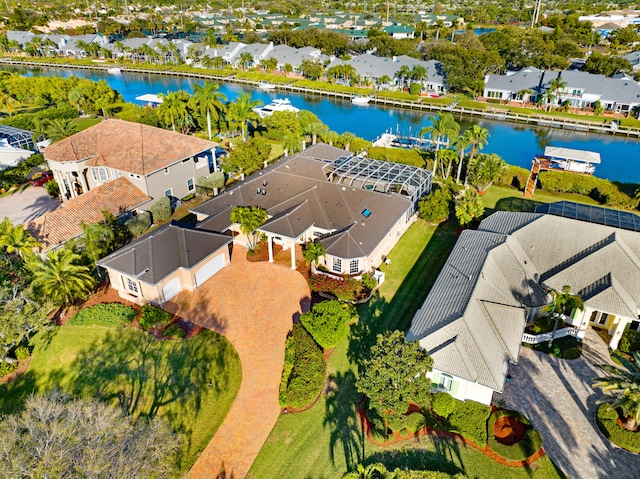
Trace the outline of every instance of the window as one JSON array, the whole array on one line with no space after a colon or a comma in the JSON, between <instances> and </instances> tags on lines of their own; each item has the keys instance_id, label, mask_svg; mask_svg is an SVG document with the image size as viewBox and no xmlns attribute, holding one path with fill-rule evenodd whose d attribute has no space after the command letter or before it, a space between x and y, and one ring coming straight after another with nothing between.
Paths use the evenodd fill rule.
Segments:
<instances>
[{"instance_id":1,"label":"window","mask_svg":"<svg viewBox=\"0 0 640 479\"><path fill-rule=\"evenodd\" d=\"M108 180L108 173L106 168L98 168L98 175L99 181L103 182Z\"/></svg>"},{"instance_id":2,"label":"window","mask_svg":"<svg viewBox=\"0 0 640 479\"><path fill-rule=\"evenodd\" d=\"M138 294L139 292L138 286L137 282L136 282L130 278L126 278L126 286L128 290L134 293Z\"/></svg>"},{"instance_id":3,"label":"window","mask_svg":"<svg viewBox=\"0 0 640 479\"><path fill-rule=\"evenodd\" d=\"M194 184L194 180L195 179L191 178L187 180L187 183L188 191L193 191L195 187Z\"/></svg>"},{"instance_id":4,"label":"window","mask_svg":"<svg viewBox=\"0 0 640 479\"><path fill-rule=\"evenodd\" d=\"M332 271L337 272L342 272L342 260L339 258L334 257L332 263Z\"/></svg>"},{"instance_id":5,"label":"window","mask_svg":"<svg viewBox=\"0 0 640 479\"><path fill-rule=\"evenodd\" d=\"M448 375L444 374L441 374L439 379L438 388L439 388L446 391L451 391L452 383L452 377Z\"/></svg>"},{"instance_id":6,"label":"window","mask_svg":"<svg viewBox=\"0 0 640 479\"><path fill-rule=\"evenodd\" d=\"M590 318L590 322L601 326L605 326L609 317L610 316L606 313L598 311L593 311Z\"/></svg>"},{"instance_id":7,"label":"window","mask_svg":"<svg viewBox=\"0 0 640 479\"><path fill-rule=\"evenodd\" d=\"M357 259L353 260L350 260L349 269L349 273L352 274L357 274L359 271L359 260Z\"/></svg>"},{"instance_id":8,"label":"window","mask_svg":"<svg viewBox=\"0 0 640 479\"><path fill-rule=\"evenodd\" d=\"M111 174L112 178L116 179L121 177L121 173L120 171L115 169L111 169Z\"/></svg>"},{"instance_id":9,"label":"window","mask_svg":"<svg viewBox=\"0 0 640 479\"><path fill-rule=\"evenodd\" d=\"M173 196L171 187L170 189L165 190L164 195L167 197L171 198Z\"/></svg>"}]
</instances>

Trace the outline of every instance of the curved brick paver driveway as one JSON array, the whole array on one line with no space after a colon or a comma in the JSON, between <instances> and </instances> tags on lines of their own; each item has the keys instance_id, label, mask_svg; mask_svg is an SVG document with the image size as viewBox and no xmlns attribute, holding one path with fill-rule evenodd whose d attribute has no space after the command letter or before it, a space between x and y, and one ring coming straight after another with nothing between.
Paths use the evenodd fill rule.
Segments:
<instances>
[{"instance_id":1,"label":"curved brick paver driveway","mask_svg":"<svg viewBox=\"0 0 640 479\"><path fill-rule=\"evenodd\" d=\"M243 479L279 416L278 394L284 358L284 343L294 317L307 308L310 294L307 283L299 273L285 267L264 262L252 263L246 261L243 250L236 247L231 264L218 273L195 291L181 293L166 305L167 309L199 325L220 332L235 346L241 360L243 376L239 392L227 416L212 440L201 454L189 474L190 479Z\"/></svg>"},{"instance_id":2,"label":"curved brick paver driveway","mask_svg":"<svg viewBox=\"0 0 640 479\"><path fill-rule=\"evenodd\" d=\"M614 447L600 433L595 424L594 415L598 406L596 402L603 397L599 390L594 390L591 386L593 378L600 376L603 372L595 365L610 362L607 347L594 331L589 329L585 337L582 358L570 361L563 360L522 347L518 365L509 367L512 379L506 386L502 396L508 408L519 410L532 420L535 428L541 432L544 442L543 446L550 457L571 479L637 479L640 475L640 456Z\"/></svg>"}]
</instances>

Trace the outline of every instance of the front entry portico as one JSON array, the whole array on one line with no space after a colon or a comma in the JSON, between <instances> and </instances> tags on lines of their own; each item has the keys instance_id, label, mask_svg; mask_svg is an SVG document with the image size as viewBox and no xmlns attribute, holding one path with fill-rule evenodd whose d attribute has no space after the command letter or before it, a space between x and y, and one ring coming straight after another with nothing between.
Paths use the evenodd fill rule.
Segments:
<instances>
[{"instance_id":1,"label":"front entry portico","mask_svg":"<svg viewBox=\"0 0 640 479\"><path fill-rule=\"evenodd\" d=\"M291 239L287 239L279 238L281 242L284 250L289 249L291 256L291 269L296 270L296 257L295 253L296 249L296 241ZM269 256L269 262L272 263L274 262L274 256L273 247L274 237L271 235L267 235L267 239Z\"/></svg>"}]
</instances>

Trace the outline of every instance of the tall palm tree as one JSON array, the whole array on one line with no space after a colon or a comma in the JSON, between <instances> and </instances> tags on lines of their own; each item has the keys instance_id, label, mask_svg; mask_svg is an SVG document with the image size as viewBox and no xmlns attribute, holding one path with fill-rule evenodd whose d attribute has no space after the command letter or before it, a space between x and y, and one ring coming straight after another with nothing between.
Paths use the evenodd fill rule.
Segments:
<instances>
[{"instance_id":1,"label":"tall palm tree","mask_svg":"<svg viewBox=\"0 0 640 479\"><path fill-rule=\"evenodd\" d=\"M504 160L498 154L480 154L470 161L468 166L470 178L473 185L477 188L479 193L482 194L509 169Z\"/></svg>"},{"instance_id":2,"label":"tall palm tree","mask_svg":"<svg viewBox=\"0 0 640 479\"><path fill-rule=\"evenodd\" d=\"M409 75L410 74L410 70L408 66L403 64L395 74L395 77L399 79L399 85L401 89L405 87L406 85L406 79Z\"/></svg>"},{"instance_id":3,"label":"tall palm tree","mask_svg":"<svg viewBox=\"0 0 640 479\"><path fill-rule=\"evenodd\" d=\"M435 149L433 171L434 177L437 173L438 155L441 141L445 140L448 144L449 138L456 137L458 134L460 127L451 113L445 113L431 118L431 126L422 128L419 134L421 137L430 132L432 138L435 143Z\"/></svg>"},{"instance_id":4,"label":"tall palm tree","mask_svg":"<svg viewBox=\"0 0 640 479\"><path fill-rule=\"evenodd\" d=\"M41 298L47 298L57 306L67 306L78 300L86 298L95 285L95 279L90 275L88 267L77 264L81 257L67 248L63 248L55 251L51 251L45 261L34 258L29 267L34 275L33 286Z\"/></svg>"},{"instance_id":5,"label":"tall palm tree","mask_svg":"<svg viewBox=\"0 0 640 479\"><path fill-rule=\"evenodd\" d=\"M350 151L350 148L353 142L353 141L357 139L357 136L351 132L344 132L344 133L340 135L340 140L344 146L344 150Z\"/></svg>"},{"instance_id":6,"label":"tall palm tree","mask_svg":"<svg viewBox=\"0 0 640 479\"><path fill-rule=\"evenodd\" d=\"M469 158L469 162L473 161L476 153L484 148L488 142L489 134L488 130L475 124L473 126L464 132L463 136L467 137L467 138L471 143L472 148L470 152ZM465 186L468 181L468 169L465 175Z\"/></svg>"},{"instance_id":7,"label":"tall palm tree","mask_svg":"<svg viewBox=\"0 0 640 479\"><path fill-rule=\"evenodd\" d=\"M235 100L228 105L227 114L227 119L231 122L235 122L241 125L242 140L246 142L247 134L248 122L254 120L258 120L259 116L253 109L263 104L262 102L252 99L251 93L245 92L241 92Z\"/></svg>"},{"instance_id":8,"label":"tall palm tree","mask_svg":"<svg viewBox=\"0 0 640 479\"><path fill-rule=\"evenodd\" d=\"M6 216L0 225L0 245L9 255L16 256L22 260L24 260L33 254L34 250L42 246L21 224L13 225L9 218Z\"/></svg>"},{"instance_id":9,"label":"tall palm tree","mask_svg":"<svg viewBox=\"0 0 640 479\"><path fill-rule=\"evenodd\" d=\"M19 103L13 96L8 93L4 91L0 91L0 108L5 110L10 117L14 113Z\"/></svg>"},{"instance_id":10,"label":"tall palm tree","mask_svg":"<svg viewBox=\"0 0 640 479\"><path fill-rule=\"evenodd\" d=\"M176 130L176 123L187 114L187 100L188 94L183 91L177 91L175 92L169 92L166 94L159 94L163 101L158 108L158 116L162 119L165 124L170 124L174 133Z\"/></svg>"},{"instance_id":11,"label":"tall palm tree","mask_svg":"<svg viewBox=\"0 0 640 479\"><path fill-rule=\"evenodd\" d=\"M77 123L73 123L70 119L64 119L58 118L50 121L46 131L48 138L53 142L59 141L72 135L77 132Z\"/></svg>"},{"instance_id":12,"label":"tall palm tree","mask_svg":"<svg viewBox=\"0 0 640 479\"><path fill-rule=\"evenodd\" d=\"M417 82L421 83L422 81L428 77L428 73L427 68L421 65L417 64L415 65L414 65L410 73L410 77Z\"/></svg>"},{"instance_id":13,"label":"tall palm tree","mask_svg":"<svg viewBox=\"0 0 640 479\"><path fill-rule=\"evenodd\" d=\"M212 116L216 122L219 122L221 115L225 110L225 103L227 99L225 95L218 91L220 86L216 83L206 81L202 84L196 84L193 89L193 99L198 109L201 114L206 114L207 120L207 128L209 139L212 138L211 120Z\"/></svg>"},{"instance_id":14,"label":"tall palm tree","mask_svg":"<svg viewBox=\"0 0 640 479\"><path fill-rule=\"evenodd\" d=\"M231 210L230 217L231 221L240 225L241 232L246 235L249 241L249 248L252 250L256 248L258 236L255 231L268 220L268 216L267 211L258 207L235 207Z\"/></svg>"},{"instance_id":15,"label":"tall palm tree","mask_svg":"<svg viewBox=\"0 0 640 479\"><path fill-rule=\"evenodd\" d=\"M459 155L457 172L456 177L456 183L460 183L461 174L466 150L469 146L472 146L472 140L470 135L466 135L469 130L466 130L462 135L458 136L457 140L455 141L454 146L458 152Z\"/></svg>"},{"instance_id":16,"label":"tall palm tree","mask_svg":"<svg viewBox=\"0 0 640 479\"><path fill-rule=\"evenodd\" d=\"M318 259L326 254L325 247L318 241L314 241L316 242L311 242L306 245L303 251L303 256L307 264L317 264Z\"/></svg>"},{"instance_id":17,"label":"tall palm tree","mask_svg":"<svg viewBox=\"0 0 640 479\"><path fill-rule=\"evenodd\" d=\"M549 111L552 103L557 97L559 92L564 89L568 85L558 74L558 77L554 78L549 84L548 88L544 95L545 101L547 104L547 111Z\"/></svg>"},{"instance_id":18,"label":"tall palm tree","mask_svg":"<svg viewBox=\"0 0 640 479\"><path fill-rule=\"evenodd\" d=\"M601 388L603 392L607 392L612 393L603 402L610 402L614 408L620 408L624 416L623 427L628 430L633 431L637 431L640 423L640 351L633 352L633 361L615 353L613 355L624 367L626 370L606 363L598 366L609 375L596 378L593 387Z\"/></svg>"},{"instance_id":19,"label":"tall palm tree","mask_svg":"<svg viewBox=\"0 0 640 479\"><path fill-rule=\"evenodd\" d=\"M340 136L338 133L332 130L330 130L323 134L322 135L322 140L332 146L339 140Z\"/></svg>"},{"instance_id":20,"label":"tall palm tree","mask_svg":"<svg viewBox=\"0 0 640 479\"><path fill-rule=\"evenodd\" d=\"M315 145L317 141L317 137L322 135L328 132L328 126L320 121L313 121L307 125L305 129L305 133L311 135L312 139L312 144Z\"/></svg>"}]
</instances>

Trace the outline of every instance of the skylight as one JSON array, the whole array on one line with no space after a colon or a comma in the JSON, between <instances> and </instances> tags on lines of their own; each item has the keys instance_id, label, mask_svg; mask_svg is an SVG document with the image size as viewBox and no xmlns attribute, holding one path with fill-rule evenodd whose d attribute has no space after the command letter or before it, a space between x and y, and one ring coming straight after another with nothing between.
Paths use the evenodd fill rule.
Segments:
<instances>
[{"instance_id":1,"label":"skylight","mask_svg":"<svg viewBox=\"0 0 640 479\"><path fill-rule=\"evenodd\" d=\"M371 211L365 208L362 212L361 214L366 218L367 218L371 215Z\"/></svg>"}]
</instances>

